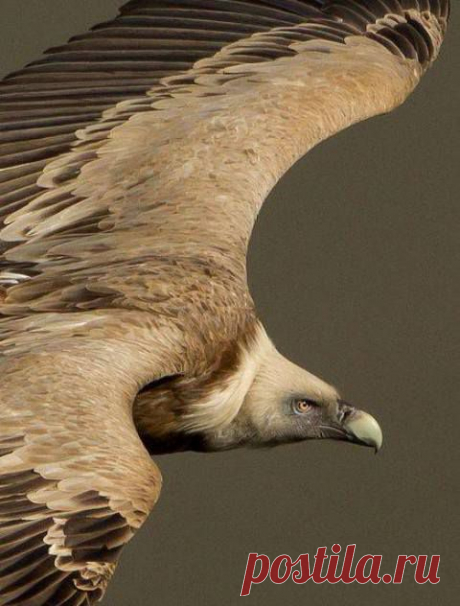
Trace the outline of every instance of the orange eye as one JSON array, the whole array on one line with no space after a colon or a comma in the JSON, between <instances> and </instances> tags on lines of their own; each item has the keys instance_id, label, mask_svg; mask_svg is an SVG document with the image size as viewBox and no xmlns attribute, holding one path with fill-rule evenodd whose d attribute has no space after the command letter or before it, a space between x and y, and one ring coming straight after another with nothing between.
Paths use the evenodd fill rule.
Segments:
<instances>
[{"instance_id":1,"label":"orange eye","mask_svg":"<svg viewBox=\"0 0 460 606\"><path fill-rule=\"evenodd\" d=\"M313 404L308 400L300 400L296 402L296 411L299 413L303 414L307 412L312 408Z\"/></svg>"}]
</instances>

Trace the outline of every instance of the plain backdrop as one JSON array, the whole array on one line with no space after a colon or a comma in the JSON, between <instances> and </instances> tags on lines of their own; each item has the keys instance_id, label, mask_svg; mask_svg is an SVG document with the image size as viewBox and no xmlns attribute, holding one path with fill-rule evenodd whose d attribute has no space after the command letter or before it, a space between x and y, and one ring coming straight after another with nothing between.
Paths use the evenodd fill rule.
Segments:
<instances>
[{"instance_id":1,"label":"plain backdrop","mask_svg":"<svg viewBox=\"0 0 460 606\"><path fill-rule=\"evenodd\" d=\"M383 554L382 572L393 572L398 554L441 554L440 585L417 585L408 569L402 585L296 585L290 581L277 587L269 582L254 587L247 604L371 605L454 604L458 588L458 448L459 438L458 335L459 106L460 7L454 6L449 35L441 56L410 100L393 114L363 123L322 144L294 167L272 193L257 223L249 259L251 288L262 319L279 349L298 363L340 387L348 400L376 414L385 431L385 447L376 458L370 450L334 442L308 443L266 451L242 451L213 455L185 454L157 458L165 479L163 494L148 523L127 548L105 602L111 606L237 605L248 552L260 552L268 555L314 553L319 546L357 544L357 554ZM46 47L61 44L71 35L85 31L89 25L113 16L122 0L0 0L0 51L2 76L38 57Z\"/></svg>"}]
</instances>

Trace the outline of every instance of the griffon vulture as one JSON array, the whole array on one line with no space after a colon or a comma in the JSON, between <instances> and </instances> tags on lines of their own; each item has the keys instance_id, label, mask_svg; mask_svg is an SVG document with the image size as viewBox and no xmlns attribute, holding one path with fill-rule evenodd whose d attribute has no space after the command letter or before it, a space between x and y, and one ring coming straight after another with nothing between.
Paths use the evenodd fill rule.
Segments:
<instances>
[{"instance_id":1,"label":"griffon vulture","mask_svg":"<svg viewBox=\"0 0 460 606\"><path fill-rule=\"evenodd\" d=\"M257 317L246 281L246 253L254 222L266 196L287 169L317 143L354 123L391 110L407 98L439 53L449 15L449 0L131 0L113 21L99 25L4 80L0 88L0 605L90 605L102 599L122 549L145 520L160 494L161 476L149 454L186 450L217 451L244 446L262 446L329 437L380 448L383 436L376 419L346 403L336 389L285 359L275 348Z\"/></svg>"}]
</instances>

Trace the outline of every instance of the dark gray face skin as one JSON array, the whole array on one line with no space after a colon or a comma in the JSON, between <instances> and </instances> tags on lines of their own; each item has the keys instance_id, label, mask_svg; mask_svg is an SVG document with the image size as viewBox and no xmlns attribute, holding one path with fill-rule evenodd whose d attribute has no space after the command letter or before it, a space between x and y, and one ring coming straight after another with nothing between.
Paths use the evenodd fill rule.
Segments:
<instances>
[{"instance_id":1,"label":"dark gray face skin","mask_svg":"<svg viewBox=\"0 0 460 606\"><path fill-rule=\"evenodd\" d=\"M368 437L364 438L356 435L350 428L354 425L353 420L358 416L364 413L343 400L338 400L337 405L337 409L333 415L315 402L306 402L304 405L303 400L296 400L290 403L295 415L301 417L303 422L304 416L306 422L311 427L311 431L315 438L322 439L330 439L350 442L359 445L373 447L378 451L380 444L375 444ZM305 411L302 409L307 406Z\"/></svg>"},{"instance_id":2,"label":"dark gray face skin","mask_svg":"<svg viewBox=\"0 0 460 606\"><path fill-rule=\"evenodd\" d=\"M286 414L291 418L292 432L290 435L286 435L285 438L288 442L298 441L302 441L306 439L334 439L354 441L352 436L344 429L343 424L355 409L350 405L341 400L338 401L336 407L326 407L315 401L301 396L296 396L288 399L285 403L286 409ZM279 440L284 441L281 435Z\"/></svg>"}]
</instances>

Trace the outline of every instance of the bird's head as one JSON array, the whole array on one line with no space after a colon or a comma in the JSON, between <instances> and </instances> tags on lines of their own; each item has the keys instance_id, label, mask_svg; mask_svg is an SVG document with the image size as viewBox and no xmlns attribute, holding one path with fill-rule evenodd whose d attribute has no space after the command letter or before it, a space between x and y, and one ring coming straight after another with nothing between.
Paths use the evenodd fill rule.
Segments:
<instances>
[{"instance_id":1,"label":"bird's head","mask_svg":"<svg viewBox=\"0 0 460 606\"><path fill-rule=\"evenodd\" d=\"M263 331L259 336L256 349L249 353L249 359L256 355L258 362L254 374L237 413L230 423L225 424L208 433L207 445L211 449L231 448L239 445L257 447L272 446L314 439L329 439L340 440L371 447L377 451L382 447L383 438L381 429L377 421L369 414L345 402L335 388L288 360L278 352Z\"/></svg>"},{"instance_id":2,"label":"bird's head","mask_svg":"<svg viewBox=\"0 0 460 606\"><path fill-rule=\"evenodd\" d=\"M139 394L134 406L134 420L144 442L152 454L182 450L211 451L226 450L245 446L254 447L272 446L314 439L329 439L342 440L372 447L379 451L382 444L382 432L376 420L370 415L344 402L335 388L289 361L277 351L262 326L258 324L252 338L242 346L235 348L226 365L221 362L218 370L204 377L190 378L179 376L170 378L149 386Z\"/></svg>"}]
</instances>

